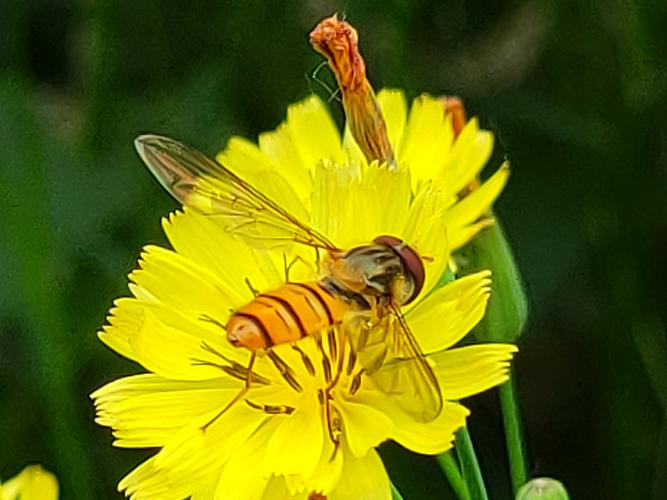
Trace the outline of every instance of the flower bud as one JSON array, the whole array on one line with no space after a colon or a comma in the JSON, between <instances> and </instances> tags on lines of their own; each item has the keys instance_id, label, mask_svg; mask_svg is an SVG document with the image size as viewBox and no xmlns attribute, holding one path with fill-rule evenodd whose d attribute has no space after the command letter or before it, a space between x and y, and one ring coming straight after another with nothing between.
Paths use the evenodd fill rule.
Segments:
<instances>
[{"instance_id":1,"label":"flower bud","mask_svg":"<svg viewBox=\"0 0 667 500\"><path fill-rule=\"evenodd\" d=\"M334 15L321 21L310 34L310 42L314 49L325 57L335 76L341 92L343 105L349 129L369 163L378 160L393 169L394 155L388 136L384 119L373 89L366 76L365 63L358 47L358 35L353 26Z\"/></svg>"},{"instance_id":2,"label":"flower bud","mask_svg":"<svg viewBox=\"0 0 667 500\"><path fill-rule=\"evenodd\" d=\"M522 486L517 493L516 500L569 500L568 494L565 488L561 482L550 478L536 478L531 480Z\"/></svg>"},{"instance_id":3,"label":"flower bud","mask_svg":"<svg viewBox=\"0 0 667 500\"><path fill-rule=\"evenodd\" d=\"M483 269L489 269L493 272L491 297L485 317L476 330L476 337L480 340L488 340L501 342L512 342L521 335L526 322L528 310L527 300L519 270L509 243L499 221L495 218L495 223L482 231L460 251L461 263L460 270L463 275Z\"/></svg>"}]
</instances>

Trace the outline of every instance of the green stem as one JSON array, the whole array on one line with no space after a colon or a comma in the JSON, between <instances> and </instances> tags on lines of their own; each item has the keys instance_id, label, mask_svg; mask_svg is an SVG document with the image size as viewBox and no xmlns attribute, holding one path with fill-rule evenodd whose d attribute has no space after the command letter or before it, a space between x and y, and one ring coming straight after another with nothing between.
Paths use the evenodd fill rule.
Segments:
<instances>
[{"instance_id":1,"label":"green stem","mask_svg":"<svg viewBox=\"0 0 667 500\"><path fill-rule=\"evenodd\" d=\"M392 500L403 500L403 498L401 494L396 487L393 482L390 481L391 492L392 496Z\"/></svg>"},{"instance_id":2,"label":"green stem","mask_svg":"<svg viewBox=\"0 0 667 500\"><path fill-rule=\"evenodd\" d=\"M438 463L446 476L451 487L459 500L472 500L466 484L462 476L458 465L451 451L450 451L437 456Z\"/></svg>"},{"instance_id":3,"label":"green stem","mask_svg":"<svg viewBox=\"0 0 667 500\"><path fill-rule=\"evenodd\" d=\"M461 467L462 474L470 494L471 500L488 500L488 496L477 457L467 427L463 427L457 432L456 449Z\"/></svg>"},{"instance_id":4,"label":"green stem","mask_svg":"<svg viewBox=\"0 0 667 500\"><path fill-rule=\"evenodd\" d=\"M512 486L514 494L527 481L527 475L525 455L521 429L520 412L515 390L515 385L512 378L500 386L499 391L500 403L504 426Z\"/></svg>"}]
</instances>

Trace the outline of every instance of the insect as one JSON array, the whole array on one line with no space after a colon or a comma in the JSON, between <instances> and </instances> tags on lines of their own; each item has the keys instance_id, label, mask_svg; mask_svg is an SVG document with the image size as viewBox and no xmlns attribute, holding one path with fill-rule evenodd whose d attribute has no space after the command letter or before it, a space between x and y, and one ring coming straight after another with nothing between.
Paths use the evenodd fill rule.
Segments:
<instances>
[{"instance_id":1,"label":"insect","mask_svg":"<svg viewBox=\"0 0 667 500\"><path fill-rule=\"evenodd\" d=\"M431 421L440 413L443 403L437 379L400 312L400 307L412 302L422 289L425 278L423 261L414 249L394 236L380 235L369 244L342 250L327 238L280 207L268 197L224 166L192 148L167 137L155 135L142 135L134 142L139 155L164 188L182 205L206 215L224 217L228 231L253 242L284 242L305 245L324 252L322 278L317 281L285 283L276 289L256 294L254 300L235 311L224 326L230 343L251 352L244 389L224 408L223 412L245 396L252 381L252 367L257 355L268 354L279 369L280 362L271 351L271 346L295 341L306 336L314 336L341 325L348 326L354 337L349 340L366 371L381 389L397 401L404 410L422 422Z\"/></svg>"}]
</instances>

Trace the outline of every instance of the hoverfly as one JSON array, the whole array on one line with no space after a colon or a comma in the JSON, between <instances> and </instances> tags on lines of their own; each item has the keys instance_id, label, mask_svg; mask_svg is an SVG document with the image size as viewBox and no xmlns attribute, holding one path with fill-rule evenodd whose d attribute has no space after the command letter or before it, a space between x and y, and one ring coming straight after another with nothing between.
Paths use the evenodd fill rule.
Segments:
<instances>
[{"instance_id":1,"label":"hoverfly","mask_svg":"<svg viewBox=\"0 0 667 500\"><path fill-rule=\"evenodd\" d=\"M257 354L271 353L272 345L294 342L304 336L316 336L329 329L355 322L354 335L349 341L366 372L385 393L394 398L407 413L424 422L434 420L441 411L443 402L437 379L400 312L400 307L412 302L422 289L425 279L424 261L414 249L394 236L380 235L369 244L342 250L327 238L280 207L268 197L224 166L192 148L170 138L154 135L142 135L134 142L139 155L164 188L182 205L205 215L224 217L229 232L251 240L269 242L278 240L308 246L324 252L322 279L308 282L286 282L276 289L256 294L255 299L232 313L224 328L231 345L251 351L244 389L225 407L224 412L247 393L251 383L253 363Z\"/></svg>"}]
</instances>

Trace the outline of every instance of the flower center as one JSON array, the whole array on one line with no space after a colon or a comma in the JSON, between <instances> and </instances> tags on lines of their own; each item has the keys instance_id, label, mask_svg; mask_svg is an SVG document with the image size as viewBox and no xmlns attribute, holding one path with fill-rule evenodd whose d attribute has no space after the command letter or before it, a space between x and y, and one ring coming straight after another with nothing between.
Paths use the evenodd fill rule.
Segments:
<instances>
[{"instance_id":1,"label":"flower center","mask_svg":"<svg viewBox=\"0 0 667 500\"><path fill-rule=\"evenodd\" d=\"M288 402L262 402L254 400L251 390L243 400L252 408L271 415L291 415L300 404L306 404L315 397L320 408L320 414L330 440L337 447L340 441L340 435L343 431L343 422L337 405L346 399L354 396L361 388L365 371L358 361L355 351L351 346L345 330L338 326L334 326L318 337L307 337L293 344L273 348L266 353L267 358L277 373L276 380L283 383L295 397Z\"/></svg>"}]
</instances>

